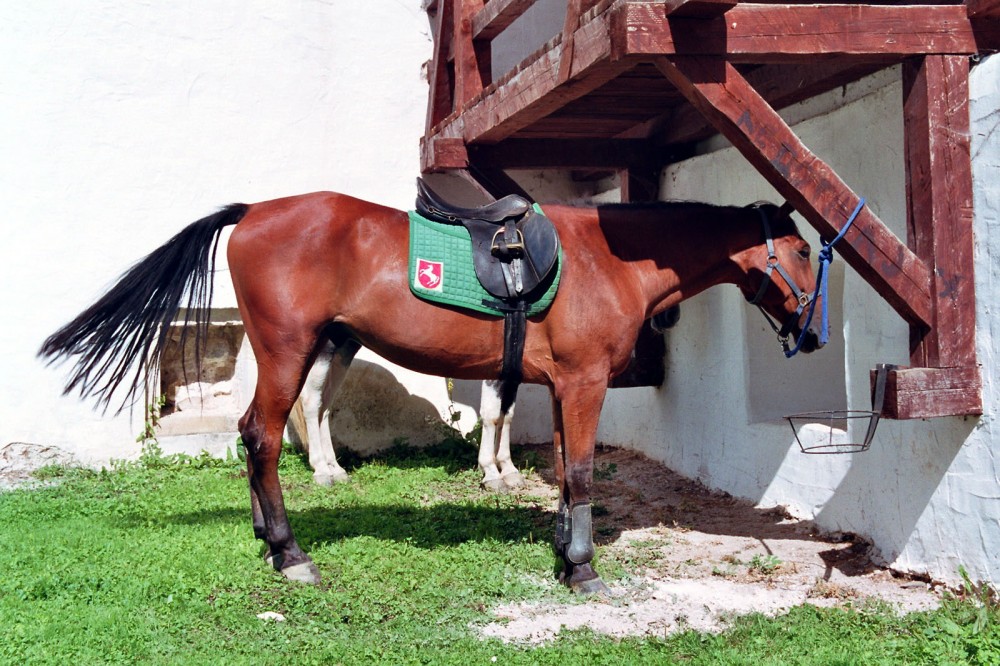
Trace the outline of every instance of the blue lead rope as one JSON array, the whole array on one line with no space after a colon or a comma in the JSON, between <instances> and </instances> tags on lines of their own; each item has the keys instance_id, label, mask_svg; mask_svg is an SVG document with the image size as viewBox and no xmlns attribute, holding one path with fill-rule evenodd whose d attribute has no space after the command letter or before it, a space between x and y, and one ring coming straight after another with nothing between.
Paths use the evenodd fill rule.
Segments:
<instances>
[{"instance_id":1,"label":"blue lead rope","mask_svg":"<svg viewBox=\"0 0 1000 666\"><path fill-rule=\"evenodd\" d=\"M835 237L828 243L824 243L819 253L819 264L816 287L814 291L806 321L794 348L784 351L785 357L790 358L800 350L814 315L818 295L822 299L821 326L819 341L821 346L826 344L829 340L828 291L828 269L833 260L833 247L845 234L848 229L853 223L865 204L865 198L862 197L845 224Z\"/></svg>"}]
</instances>

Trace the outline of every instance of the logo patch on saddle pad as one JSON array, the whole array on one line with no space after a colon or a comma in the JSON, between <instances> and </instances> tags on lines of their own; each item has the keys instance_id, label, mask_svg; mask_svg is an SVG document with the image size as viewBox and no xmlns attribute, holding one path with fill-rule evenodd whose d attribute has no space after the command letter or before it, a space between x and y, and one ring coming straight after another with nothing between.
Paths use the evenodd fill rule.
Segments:
<instances>
[{"instance_id":1,"label":"logo patch on saddle pad","mask_svg":"<svg viewBox=\"0 0 1000 666\"><path fill-rule=\"evenodd\" d=\"M414 282L414 286L420 289L438 292L443 291L443 262L438 262L417 258L417 263Z\"/></svg>"}]
</instances>

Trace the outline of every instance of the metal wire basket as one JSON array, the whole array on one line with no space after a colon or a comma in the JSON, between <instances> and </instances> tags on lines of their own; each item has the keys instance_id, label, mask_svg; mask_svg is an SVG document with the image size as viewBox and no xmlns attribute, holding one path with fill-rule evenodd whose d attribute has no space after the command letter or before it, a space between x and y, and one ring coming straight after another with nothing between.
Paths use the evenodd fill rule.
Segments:
<instances>
[{"instance_id":1,"label":"metal wire basket","mask_svg":"<svg viewBox=\"0 0 1000 666\"><path fill-rule=\"evenodd\" d=\"M888 364L878 364L876 368L876 380L872 400L872 410L833 410L806 412L786 416L801 451L808 454L835 454L866 452L870 447L882 413L884 402L886 378L889 369L896 367ZM840 433L851 431L852 421L867 419L867 426L863 440L859 442L836 442L834 437ZM804 442L799 434L810 425L826 431L826 440Z\"/></svg>"}]
</instances>

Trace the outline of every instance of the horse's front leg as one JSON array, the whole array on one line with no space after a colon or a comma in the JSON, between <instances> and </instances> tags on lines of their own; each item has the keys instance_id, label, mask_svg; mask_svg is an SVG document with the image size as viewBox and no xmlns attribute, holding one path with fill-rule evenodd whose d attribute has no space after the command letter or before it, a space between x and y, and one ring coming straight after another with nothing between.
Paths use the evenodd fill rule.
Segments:
<instances>
[{"instance_id":1,"label":"horse's front leg","mask_svg":"<svg viewBox=\"0 0 1000 666\"><path fill-rule=\"evenodd\" d=\"M606 389L606 383L597 381L578 384L563 391L553 393L554 447L557 483L560 493L555 543L557 555L562 561L561 580L575 591L584 594L605 594L610 592L591 565L595 552L593 537L590 490L593 476L593 462L597 428Z\"/></svg>"},{"instance_id":2,"label":"horse's front leg","mask_svg":"<svg viewBox=\"0 0 1000 666\"><path fill-rule=\"evenodd\" d=\"M288 521L277 471L281 448L285 418L266 418L258 400L260 393L258 385L258 393L240 424L241 437L247 452L247 464L254 532L256 537L262 539L268 548L265 557L268 563L290 580L317 584L321 578L318 569L297 544Z\"/></svg>"}]
</instances>

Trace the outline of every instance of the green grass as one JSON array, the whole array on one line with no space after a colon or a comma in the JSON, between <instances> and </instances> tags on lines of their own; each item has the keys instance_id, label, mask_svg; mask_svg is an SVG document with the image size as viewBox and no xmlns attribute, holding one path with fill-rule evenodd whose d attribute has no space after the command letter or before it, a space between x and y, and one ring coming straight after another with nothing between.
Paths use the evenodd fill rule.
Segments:
<instances>
[{"instance_id":1,"label":"green grass","mask_svg":"<svg viewBox=\"0 0 1000 666\"><path fill-rule=\"evenodd\" d=\"M989 595L970 590L970 601L949 601L941 610L899 618L878 604L829 611L803 606L776 620L753 615L736 621L733 629L718 635L690 632L670 637L618 641L583 632L564 633L557 641L533 648L480 639L472 627L492 620L489 609L501 602L536 599L573 603L577 601L552 581L554 563L550 545L554 519L540 500L488 495L479 492L474 448L457 441L417 453L402 446L372 460L352 462L353 483L328 489L315 486L301 457L286 454L281 467L290 519L301 544L312 554L326 581L315 588L288 583L264 565L250 527L246 483L238 461L146 455L144 462L99 473L48 467L40 474L54 486L0 494L0 547L5 556L0 582L0 662L14 664L333 664L550 664L934 664L997 663L1000 658L999 614ZM258 620L258 612L278 611L288 619L280 623ZM610 575L634 573L627 564L608 567Z\"/></svg>"}]
</instances>

